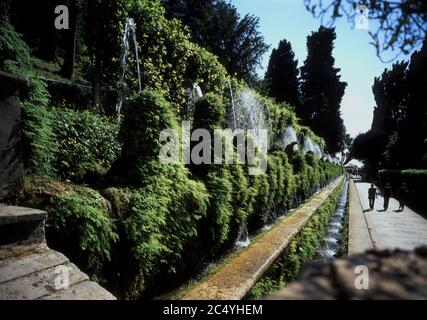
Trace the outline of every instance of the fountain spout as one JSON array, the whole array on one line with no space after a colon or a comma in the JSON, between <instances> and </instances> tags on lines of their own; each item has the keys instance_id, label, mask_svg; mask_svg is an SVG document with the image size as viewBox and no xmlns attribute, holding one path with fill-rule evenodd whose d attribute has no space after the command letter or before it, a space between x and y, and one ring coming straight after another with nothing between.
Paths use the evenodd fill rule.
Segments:
<instances>
[{"instance_id":1,"label":"fountain spout","mask_svg":"<svg viewBox=\"0 0 427 320\"><path fill-rule=\"evenodd\" d=\"M120 78L120 82L119 82L122 87L122 89L119 95L117 104L116 105L116 111L120 114L123 102L123 98L126 86L125 80L126 68L127 56L130 48L129 41L129 37L132 33L132 37L135 50L135 54L137 73L138 78L139 92L143 91L142 90L142 85L140 69L140 64L138 50L136 35L136 24L132 18L128 18L126 23L122 41L123 43L123 47L122 54L120 62L121 70Z\"/></svg>"},{"instance_id":2,"label":"fountain spout","mask_svg":"<svg viewBox=\"0 0 427 320\"><path fill-rule=\"evenodd\" d=\"M228 78L227 80L230 93L231 104L233 117L234 130L238 129L237 128L236 118L235 105L233 92L230 80Z\"/></svg>"}]
</instances>

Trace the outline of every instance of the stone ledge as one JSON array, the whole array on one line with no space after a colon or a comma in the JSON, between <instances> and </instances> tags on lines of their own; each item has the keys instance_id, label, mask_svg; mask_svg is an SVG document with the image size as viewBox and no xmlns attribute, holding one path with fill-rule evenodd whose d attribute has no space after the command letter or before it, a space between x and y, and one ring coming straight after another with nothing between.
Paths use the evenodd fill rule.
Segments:
<instances>
[{"instance_id":1,"label":"stone ledge","mask_svg":"<svg viewBox=\"0 0 427 320\"><path fill-rule=\"evenodd\" d=\"M355 185L354 180L350 180L349 189L349 214L348 249L348 254L350 255L362 253L368 250L376 248L372 242L368 227L364 215L358 194Z\"/></svg>"},{"instance_id":2,"label":"stone ledge","mask_svg":"<svg viewBox=\"0 0 427 320\"><path fill-rule=\"evenodd\" d=\"M0 246L11 244L22 244L45 243L45 221L47 217L47 213L44 211L23 207L9 206L0 204Z\"/></svg>"},{"instance_id":3,"label":"stone ledge","mask_svg":"<svg viewBox=\"0 0 427 320\"><path fill-rule=\"evenodd\" d=\"M31 222L44 221L47 217L47 212L39 210L30 208L11 206L0 204L0 225L15 224L25 222Z\"/></svg>"},{"instance_id":4,"label":"stone ledge","mask_svg":"<svg viewBox=\"0 0 427 320\"><path fill-rule=\"evenodd\" d=\"M116 300L114 296L95 282L90 281L88 276L72 263L62 254L56 251L50 249L44 244L33 245L14 245L0 246L0 300L33 300L37 299L48 300ZM68 279L66 288L57 288L58 277L61 273ZM67 274L62 273L66 268Z\"/></svg>"},{"instance_id":5,"label":"stone ledge","mask_svg":"<svg viewBox=\"0 0 427 320\"><path fill-rule=\"evenodd\" d=\"M11 95L14 95L19 89L27 86L27 80L19 76L14 75L0 70L0 100L2 100Z\"/></svg>"}]
</instances>

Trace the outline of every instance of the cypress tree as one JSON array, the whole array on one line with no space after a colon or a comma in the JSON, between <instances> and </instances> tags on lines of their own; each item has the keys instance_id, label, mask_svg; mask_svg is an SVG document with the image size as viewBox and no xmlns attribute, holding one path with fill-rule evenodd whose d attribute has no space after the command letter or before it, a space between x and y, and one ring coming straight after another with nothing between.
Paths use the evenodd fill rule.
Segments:
<instances>
[{"instance_id":1,"label":"cypress tree","mask_svg":"<svg viewBox=\"0 0 427 320\"><path fill-rule=\"evenodd\" d=\"M299 77L298 62L296 59L290 43L286 40L281 40L279 44L278 48L273 49L269 62L265 77L268 93L271 97L275 98L277 102L285 102L297 108L300 104L298 75Z\"/></svg>"},{"instance_id":2,"label":"cypress tree","mask_svg":"<svg viewBox=\"0 0 427 320\"><path fill-rule=\"evenodd\" d=\"M332 54L334 40L336 39L336 34L334 29L321 26L317 32L313 32L307 39L307 44L308 54L303 66L301 68L301 86L302 106L296 109L298 115L301 119L303 124L310 126L315 133L324 138L327 144L327 151L332 154L341 151L344 146L345 128L341 116L340 105L347 83L340 81L339 69L334 66L335 60Z\"/></svg>"}]
</instances>

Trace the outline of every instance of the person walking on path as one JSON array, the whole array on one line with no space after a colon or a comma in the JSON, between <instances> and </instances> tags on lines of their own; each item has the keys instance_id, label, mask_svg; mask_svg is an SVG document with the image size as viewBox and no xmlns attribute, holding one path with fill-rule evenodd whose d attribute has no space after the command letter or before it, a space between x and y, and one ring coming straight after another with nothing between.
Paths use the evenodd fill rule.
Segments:
<instances>
[{"instance_id":1,"label":"person walking on path","mask_svg":"<svg viewBox=\"0 0 427 320\"><path fill-rule=\"evenodd\" d=\"M392 195L392 191L391 187L389 183L386 183L386 184L383 191L384 205L383 211L386 211L388 208L390 198Z\"/></svg>"},{"instance_id":2,"label":"person walking on path","mask_svg":"<svg viewBox=\"0 0 427 320\"><path fill-rule=\"evenodd\" d=\"M404 209L405 204L408 191L406 184L407 183L403 183L400 188L399 191L398 195L399 199L399 209L396 211L403 211Z\"/></svg>"},{"instance_id":3,"label":"person walking on path","mask_svg":"<svg viewBox=\"0 0 427 320\"><path fill-rule=\"evenodd\" d=\"M371 186L368 190L368 193L369 205L371 212L374 208L375 200L377 196L377 190L374 185L375 184L371 184Z\"/></svg>"}]
</instances>

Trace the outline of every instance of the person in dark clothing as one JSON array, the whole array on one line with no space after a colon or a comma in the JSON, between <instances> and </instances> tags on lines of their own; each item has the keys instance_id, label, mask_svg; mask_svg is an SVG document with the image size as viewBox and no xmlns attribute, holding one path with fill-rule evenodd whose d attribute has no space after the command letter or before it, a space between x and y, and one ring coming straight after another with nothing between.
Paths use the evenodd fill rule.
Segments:
<instances>
[{"instance_id":1,"label":"person in dark clothing","mask_svg":"<svg viewBox=\"0 0 427 320\"><path fill-rule=\"evenodd\" d=\"M405 210L404 209L405 204L407 195L408 194L408 190L406 184L407 183L403 183L399 190L399 209L397 210L401 211Z\"/></svg>"},{"instance_id":2,"label":"person in dark clothing","mask_svg":"<svg viewBox=\"0 0 427 320\"><path fill-rule=\"evenodd\" d=\"M368 190L369 205L371 212L374 208L374 206L375 200L377 196L377 191L374 185L375 184L371 184L371 186Z\"/></svg>"},{"instance_id":3,"label":"person in dark clothing","mask_svg":"<svg viewBox=\"0 0 427 320\"><path fill-rule=\"evenodd\" d=\"M389 200L392 195L392 191L391 187L389 183L388 182L384 188L383 193L384 202L384 206L383 210L386 211L388 209L389 201Z\"/></svg>"}]
</instances>

